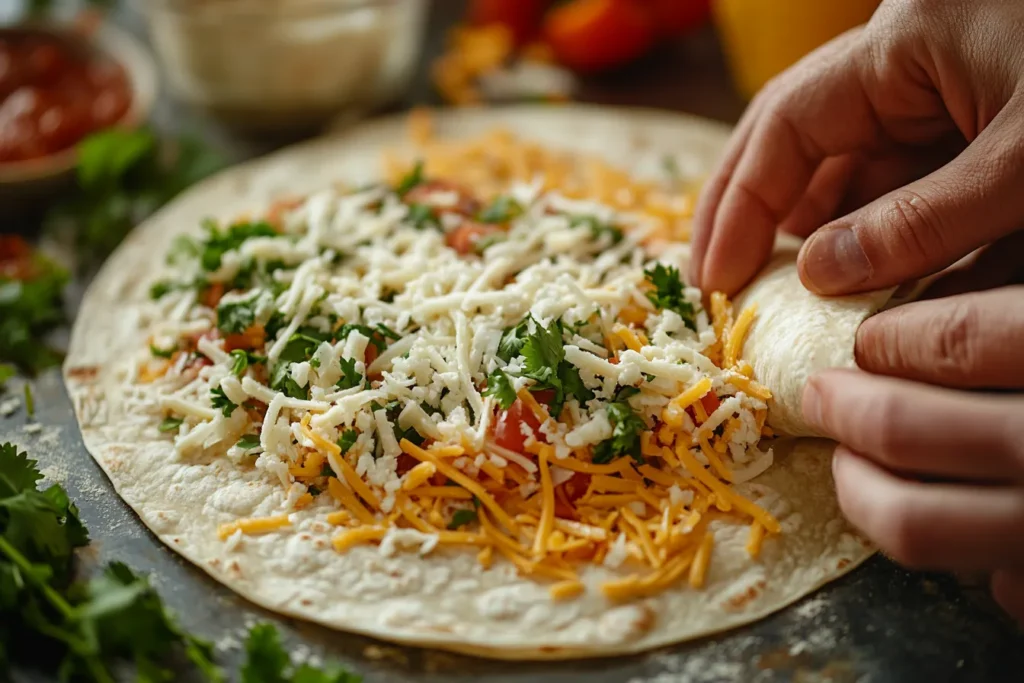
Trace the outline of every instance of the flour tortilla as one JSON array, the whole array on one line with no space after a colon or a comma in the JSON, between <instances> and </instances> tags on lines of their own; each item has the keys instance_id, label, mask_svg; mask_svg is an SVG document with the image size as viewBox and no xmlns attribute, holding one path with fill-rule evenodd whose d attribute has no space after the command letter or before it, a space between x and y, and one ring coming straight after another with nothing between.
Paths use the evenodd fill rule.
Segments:
<instances>
[{"instance_id":1,"label":"flour tortilla","mask_svg":"<svg viewBox=\"0 0 1024 683\"><path fill-rule=\"evenodd\" d=\"M156 432L161 412L151 389L125 384L127 358L147 341L146 322L140 314L150 283L162 274L164 256L174 236L196 232L203 217L227 219L264 208L277 197L309 192L338 180L360 182L379 177L379 151L404 141L404 119L384 119L231 169L191 190L133 232L105 266L86 295L63 371L87 448L108 475L118 493L164 543L246 598L276 612L388 640L506 659L551 659L631 653L702 636L754 621L789 604L853 569L873 551L847 527L837 507L830 471L831 443L816 439L781 440L775 444L776 463L766 474L739 488L779 517L785 533L765 540L760 559L751 561L744 548L749 528L720 522L706 588L694 591L685 584L649 599L621 605L607 603L597 588L611 571L590 565L581 573L588 592L576 600L553 603L546 585L521 578L505 563L483 573L471 552L442 548L422 558L414 552L385 556L374 547L357 547L341 555L330 548L331 529L323 521L330 501L295 513L291 530L244 538L234 549L217 539L217 525L241 518L280 514L285 508L282 486L221 459L182 461L175 457L170 437ZM825 302L799 287L792 248L780 250L769 268L738 302L759 304L759 313L744 350L760 377L776 394L771 416L776 427L798 435L811 432L800 420L799 394L808 375L821 366L852 366L854 330L885 300L887 293ZM514 108L452 112L438 117L441 135L470 136L500 125L526 137L564 148L601 154L620 167L656 173L664 154L672 152L684 174L696 177L709 172L729 132L718 124L674 114L569 106Z\"/></svg>"}]
</instances>

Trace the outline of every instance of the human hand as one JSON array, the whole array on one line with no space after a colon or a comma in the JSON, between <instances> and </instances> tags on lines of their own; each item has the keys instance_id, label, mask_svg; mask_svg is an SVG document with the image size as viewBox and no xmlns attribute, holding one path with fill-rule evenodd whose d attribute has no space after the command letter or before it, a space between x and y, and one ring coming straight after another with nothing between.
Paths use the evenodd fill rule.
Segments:
<instances>
[{"instance_id":1,"label":"human hand","mask_svg":"<svg viewBox=\"0 0 1024 683\"><path fill-rule=\"evenodd\" d=\"M1024 394L1024 368L1024 287L1010 287L910 303L870 318L859 329L856 346L858 364L866 371L896 377L883 377L852 370L830 370L812 377L804 393L804 418L840 443L832 464L841 508L849 520L898 562L915 568L992 573L993 596L1005 609L1024 624ZM978 389L996 389L1002 393L979 393Z\"/></svg>"},{"instance_id":2,"label":"human hand","mask_svg":"<svg viewBox=\"0 0 1024 683\"><path fill-rule=\"evenodd\" d=\"M703 190L695 218L690 279L706 291L735 292L751 279L768 258L776 228L807 238L799 258L800 277L807 288L825 296L884 288L943 269L975 249L998 239L1024 225L1024 48L1019 31L1024 24L1024 3L986 0L886 0L868 24L829 43L774 80L753 101L739 125L721 166Z\"/></svg>"}]
</instances>

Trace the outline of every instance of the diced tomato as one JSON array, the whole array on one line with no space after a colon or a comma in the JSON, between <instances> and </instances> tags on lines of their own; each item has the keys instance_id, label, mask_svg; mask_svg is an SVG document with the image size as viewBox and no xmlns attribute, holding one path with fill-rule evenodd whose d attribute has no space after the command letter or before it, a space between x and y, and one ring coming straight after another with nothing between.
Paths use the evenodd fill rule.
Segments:
<instances>
[{"instance_id":1,"label":"diced tomato","mask_svg":"<svg viewBox=\"0 0 1024 683\"><path fill-rule=\"evenodd\" d=\"M710 18L711 0L643 0L650 10L654 18L657 30L662 37L675 37L685 35L702 26Z\"/></svg>"},{"instance_id":2,"label":"diced tomato","mask_svg":"<svg viewBox=\"0 0 1024 683\"><path fill-rule=\"evenodd\" d=\"M15 235L0 235L0 277L18 280L29 280L35 275L36 271L32 256L32 248L22 237Z\"/></svg>"},{"instance_id":3,"label":"diced tomato","mask_svg":"<svg viewBox=\"0 0 1024 683\"><path fill-rule=\"evenodd\" d=\"M457 213L466 216L474 216L480 209L480 204L469 190L453 182L442 180L427 180L413 188L404 195L405 202L411 204L423 204L453 213ZM439 193L455 193L457 197L456 201L452 204L445 203L442 207L432 196Z\"/></svg>"},{"instance_id":4,"label":"diced tomato","mask_svg":"<svg viewBox=\"0 0 1024 683\"><path fill-rule=\"evenodd\" d=\"M701 398L701 402L705 410L709 415L715 411L720 405L720 400L713 392L709 392Z\"/></svg>"},{"instance_id":5,"label":"diced tomato","mask_svg":"<svg viewBox=\"0 0 1024 683\"><path fill-rule=\"evenodd\" d=\"M496 23L506 26L510 31L517 45L522 45L535 35L539 26L546 4L546 0L472 0L469 10L469 17L470 23L481 26Z\"/></svg>"},{"instance_id":6,"label":"diced tomato","mask_svg":"<svg viewBox=\"0 0 1024 683\"><path fill-rule=\"evenodd\" d=\"M210 308L215 308L225 293L225 286L221 283L213 283L206 288L200 297L202 304Z\"/></svg>"},{"instance_id":7,"label":"diced tomato","mask_svg":"<svg viewBox=\"0 0 1024 683\"><path fill-rule=\"evenodd\" d=\"M364 363L367 368L375 361L379 354L378 349L376 345L372 343L368 344L364 353Z\"/></svg>"},{"instance_id":8,"label":"diced tomato","mask_svg":"<svg viewBox=\"0 0 1024 683\"><path fill-rule=\"evenodd\" d=\"M525 453L525 445L526 437L523 433L521 425L526 424L533 433L537 440L546 443L546 437L539 431L540 423L532 412L521 400L517 399L508 410L500 412L494 431L494 440L499 446L518 453ZM550 390L542 390L532 393L537 401L543 404L550 404L554 397L554 392Z\"/></svg>"},{"instance_id":9,"label":"diced tomato","mask_svg":"<svg viewBox=\"0 0 1024 683\"><path fill-rule=\"evenodd\" d=\"M498 227L467 220L446 235L446 244L461 255L473 254L477 243L482 237L503 231Z\"/></svg>"},{"instance_id":10,"label":"diced tomato","mask_svg":"<svg viewBox=\"0 0 1024 683\"><path fill-rule=\"evenodd\" d=\"M396 468L397 476L402 476L414 467L420 462L406 453L402 453L397 457Z\"/></svg>"},{"instance_id":11,"label":"diced tomato","mask_svg":"<svg viewBox=\"0 0 1024 683\"><path fill-rule=\"evenodd\" d=\"M233 350L240 349L250 350L262 347L266 340L266 333L263 325L253 325L241 334L235 334L227 335L224 340L224 344L225 350L229 352Z\"/></svg>"},{"instance_id":12,"label":"diced tomato","mask_svg":"<svg viewBox=\"0 0 1024 683\"><path fill-rule=\"evenodd\" d=\"M638 0L572 0L548 12L544 24L544 36L561 64L579 71L596 71L625 64L645 53L655 42L656 30L649 7Z\"/></svg>"},{"instance_id":13,"label":"diced tomato","mask_svg":"<svg viewBox=\"0 0 1024 683\"><path fill-rule=\"evenodd\" d=\"M580 472L575 472L571 478L562 484L560 488L563 489L568 500L573 503L585 494L590 484L591 475Z\"/></svg>"}]
</instances>

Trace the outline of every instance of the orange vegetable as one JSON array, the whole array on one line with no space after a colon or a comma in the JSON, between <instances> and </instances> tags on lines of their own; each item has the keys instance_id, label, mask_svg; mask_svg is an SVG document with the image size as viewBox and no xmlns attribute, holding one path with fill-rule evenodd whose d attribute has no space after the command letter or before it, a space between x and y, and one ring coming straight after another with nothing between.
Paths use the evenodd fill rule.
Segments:
<instances>
[{"instance_id":1,"label":"orange vegetable","mask_svg":"<svg viewBox=\"0 0 1024 683\"><path fill-rule=\"evenodd\" d=\"M622 65L645 53L656 40L656 30L650 9L641 0L573 0L548 12L544 24L544 36L561 64L579 71L595 71Z\"/></svg>"},{"instance_id":2,"label":"orange vegetable","mask_svg":"<svg viewBox=\"0 0 1024 683\"><path fill-rule=\"evenodd\" d=\"M536 35L547 3L545 0L472 0L469 10L469 20L472 25L484 25L496 23L506 26L510 31L517 45L523 45Z\"/></svg>"}]
</instances>

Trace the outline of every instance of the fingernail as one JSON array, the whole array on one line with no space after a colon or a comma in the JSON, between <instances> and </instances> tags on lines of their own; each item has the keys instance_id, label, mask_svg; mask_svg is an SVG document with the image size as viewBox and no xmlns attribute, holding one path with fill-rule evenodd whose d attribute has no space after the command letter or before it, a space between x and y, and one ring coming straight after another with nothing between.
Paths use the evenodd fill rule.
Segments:
<instances>
[{"instance_id":1,"label":"fingernail","mask_svg":"<svg viewBox=\"0 0 1024 683\"><path fill-rule=\"evenodd\" d=\"M812 235L805 244L802 250L802 271L808 286L819 293L826 294L842 293L868 280L872 273L870 264L857 237L851 228L843 227L835 227L822 230Z\"/></svg>"},{"instance_id":2,"label":"fingernail","mask_svg":"<svg viewBox=\"0 0 1024 683\"><path fill-rule=\"evenodd\" d=\"M811 426L817 429L821 430L821 395L813 380L807 383L803 392L801 406L804 419Z\"/></svg>"}]
</instances>

